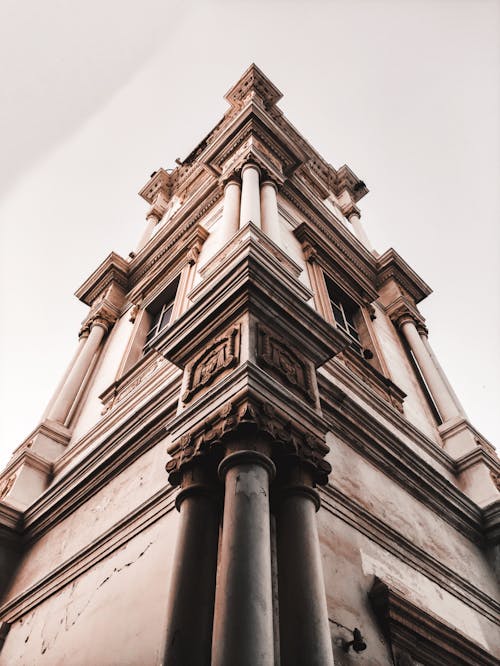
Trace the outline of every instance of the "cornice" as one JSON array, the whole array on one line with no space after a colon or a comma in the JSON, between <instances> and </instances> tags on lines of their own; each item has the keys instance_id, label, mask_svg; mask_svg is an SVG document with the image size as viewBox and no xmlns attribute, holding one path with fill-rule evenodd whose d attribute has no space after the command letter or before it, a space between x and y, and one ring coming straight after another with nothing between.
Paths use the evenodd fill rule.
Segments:
<instances>
[{"instance_id":1,"label":"cornice","mask_svg":"<svg viewBox=\"0 0 500 666\"><path fill-rule=\"evenodd\" d=\"M359 304L367 305L377 299L378 294L374 286L375 280L375 274L371 269L369 262L365 262L363 267L353 248L332 229L328 229L317 224L315 228L307 222L301 222L294 231L294 235L303 245L307 243L316 253L309 261L316 260L340 287Z\"/></svg>"},{"instance_id":2,"label":"cornice","mask_svg":"<svg viewBox=\"0 0 500 666\"><path fill-rule=\"evenodd\" d=\"M492 546L500 544L500 500L496 500L496 501L487 506L483 510L483 526L486 544Z\"/></svg>"},{"instance_id":3,"label":"cornice","mask_svg":"<svg viewBox=\"0 0 500 666\"><path fill-rule=\"evenodd\" d=\"M128 279L129 263L119 255L112 251L75 293L75 296L85 304L91 306L94 302L111 284L115 284L126 293L128 286Z\"/></svg>"},{"instance_id":4,"label":"cornice","mask_svg":"<svg viewBox=\"0 0 500 666\"><path fill-rule=\"evenodd\" d=\"M500 624L500 604L493 598L480 590L467 579L457 573L442 561L434 557L426 550L418 546L390 525L376 516L330 483L320 490L322 508L343 521L378 545L384 550L397 558L406 565L411 567L470 607L496 624Z\"/></svg>"},{"instance_id":5,"label":"cornice","mask_svg":"<svg viewBox=\"0 0 500 666\"><path fill-rule=\"evenodd\" d=\"M455 471L454 460L441 448L423 434L405 418L399 411L394 409L356 374L346 366L338 361L333 360L326 363L321 370L325 371L319 377L321 395L334 403L342 403L348 395L337 384L332 383L332 378L338 380L343 384L347 386L367 404L404 435L411 438L416 444L448 472L454 475Z\"/></svg>"},{"instance_id":6,"label":"cornice","mask_svg":"<svg viewBox=\"0 0 500 666\"><path fill-rule=\"evenodd\" d=\"M409 493L440 516L461 533L474 543L481 544L483 539L480 508L454 485L429 464L421 458L360 405L346 395L339 400L338 389L335 395L330 395L323 382L320 389L324 417L328 422L333 433L340 437L344 443L348 445L395 481Z\"/></svg>"},{"instance_id":7,"label":"cornice","mask_svg":"<svg viewBox=\"0 0 500 666\"><path fill-rule=\"evenodd\" d=\"M58 461L59 471L50 487L25 511L23 525L24 529L23 540L29 543L49 530L84 503L131 463L156 444L166 437L165 425L172 416L177 405L179 385L177 383L170 394L161 389L145 403L131 417L123 419L112 429L102 435L102 439L94 440L92 448L88 451L80 450L81 457L77 465L65 469L65 460ZM62 458L71 457L66 454Z\"/></svg>"},{"instance_id":8,"label":"cornice","mask_svg":"<svg viewBox=\"0 0 500 666\"><path fill-rule=\"evenodd\" d=\"M12 598L8 599L0 608L0 616L9 622L14 622L60 590L88 570L120 548L142 531L148 528L175 508L175 490L166 486L142 503L113 526L35 583Z\"/></svg>"},{"instance_id":9,"label":"cornice","mask_svg":"<svg viewBox=\"0 0 500 666\"><path fill-rule=\"evenodd\" d=\"M204 216L223 196L223 189L215 180L207 181L205 186L192 201L188 202L179 209L168 222L134 258L130 265L130 279L129 284L131 289L135 289L140 280L178 243L185 244L187 234L195 227L199 227L199 222Z\"/></svg>"},{"instance_id":10,"label":"cornice","mask_svg":"<svg viewBox=\"0 0 500 666\"><path fill-rule=\"evenodd\" d=\"M137 266L131 274L130 282L131 290L126 296L131 303L146 305L151 300L181 271L185 264L191 262L191 250L199 251L210 234L199 222L194 225L190 223L180 230L180 235L170 242L166 241L157 247L157 251L149 256L146 260Z\"/></svg>"},{"instance_id":11,"label":"cornice","mask_svg":"<svg viewBox=\"0 0 500 666\"><path fill-rule=\"evenodd\" d=\"M168 200L170 198L174 176L162 168L160 168L151 175L150 179L139 192L139 195L147 202L152 205L153 205L156 199L160 193L163 193Z\"/></svg>"},{"instance_id":12,"label":"cornice","mask_svg":"<svg viewBox=\"0 0 500 666\"><path fill-rule=\"evenodd\" d=\"M389 280L392 279L398 283L417 304L433 292L432 290L403 259L392 247L377 258L377 288L379 288Z\"/></svg>"},{"instance_id":13,"label":"cornice","mask_svg":"<svg viewBox=\"0 0 500 666\"><path fill-rule=\"evenodd\" d=\"M273 106L282 98L282 94L278 89L262 71L253 62L239 79L235 85L231 87L224 97L233 108L241 108L248 96L254 94L258 95L265 107L269 108Z\"/></svg>"},{"instance_id":14,"label":"cornice","mask_svg":"<svg viewBox=\"0 0 500 666\"><path fill-rule=\"evenodd\" d=\"M0 499L0 532L4 539L5 534L20 535L22 527L22 518L23 512L11 506Z\"/></svg>"},{"instance_id":15,"label":"cornice","mask_svg":"<svg viewBox=\"0 0 500 666\"><path fill-rule=\"evenodd\" d=\"M498 666L498 659L475 642L468 638L454 627L410 602L406 596L380 579L376 579L369 595L375 613L380 622L385 637L391 646L402 650L418 661L429 666Z\"/></svg>"}]
</instances>

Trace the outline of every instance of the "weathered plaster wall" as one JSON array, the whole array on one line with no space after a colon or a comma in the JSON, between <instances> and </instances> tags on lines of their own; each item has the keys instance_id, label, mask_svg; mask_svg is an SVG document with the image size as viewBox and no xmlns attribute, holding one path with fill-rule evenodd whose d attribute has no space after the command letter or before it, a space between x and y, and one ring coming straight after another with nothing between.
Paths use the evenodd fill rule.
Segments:
<instances>
[{"instance_id":1,"label":"weathered plaster wall","mask_svg":"<svg viewBox=\"0 0 500 666\"><path fill-rule=\"evenodd\" d=\"M175 513L170 513L132 539L112 554L66 586L13 624L0 655L0 666L68 666L87 666L91 664L101 666L130 665L152 666L159 663L164 633L166 605L170 569L175 547L174 531Z\"/></svg>"},{"instance_id":2,"label":"weathered plaster wall","mask_svg":"<svg viewBox=\"0 0 500 666\"><path fill-rule=\"evenodd\" d=\"M161 443L147 452L122 472L86 502L35 542L25 555L16 574L15 580L4 602L11 600L36 583L94 541L149 498L168 484L165 469L166 454L164 444Z\"/></svg>"},{"instance_id":3,"label":"weathered plaster wall","mask_svg":"<svg viewBox=\"0 0 500 666\"><path fill-rule=\"evenodd\" d=\"M500 657L500 638L496 626L489 620L411 567L342 521L322 509L318 515L331 632L336 666L347 666L353 664L361 666L387 666L393 663L368 598L368 593L376 576L403 593L409 601L436 616L494 654ZM352 629L356 626L360 629L367 644L367 650L358 654L343 652L340 639L352 640L352 635L334 623L341 624Z\"/></svg>"},{"instance_id":4,"label":"weathered plaster wall","mask_svg":"<svg viewBox=\"0 0 500 666\"><path fill-rule=\"evenodd\" d=\"M479 548L436 513L432 511L403 488L342 442L341 439L329 432L328 443L331 448L328 458L333 468L330 478L330 484L383 522L392 530L403 537L440 563L445 565L494 599L500 600L499 591L493 572L489 566L483 553Z\"/></svg>"}]
</instances>

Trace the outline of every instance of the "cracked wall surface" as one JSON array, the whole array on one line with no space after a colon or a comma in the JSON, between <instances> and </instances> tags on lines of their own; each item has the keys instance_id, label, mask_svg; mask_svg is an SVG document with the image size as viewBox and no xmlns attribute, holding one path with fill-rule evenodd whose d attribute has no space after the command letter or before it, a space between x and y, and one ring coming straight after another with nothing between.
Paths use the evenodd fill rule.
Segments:
<instances>
[{"instance_id":1,"label":"cracked wall surface","mask_svg":"<svg viewBox=\"0 0 500 666\"><path fill-rule=\"evenodd\" d=\"M0 666L79 666L152 665L158 663L164 634L166 598L175 543L176 514L169 513L123 546L25 615L13 624L0 655Z\"/></svg>"}]
</instances>

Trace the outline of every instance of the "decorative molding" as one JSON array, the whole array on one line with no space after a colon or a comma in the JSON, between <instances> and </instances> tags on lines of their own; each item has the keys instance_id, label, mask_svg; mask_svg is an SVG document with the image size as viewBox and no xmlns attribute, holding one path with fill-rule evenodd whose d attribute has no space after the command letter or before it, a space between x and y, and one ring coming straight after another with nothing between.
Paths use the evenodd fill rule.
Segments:
<instances>
[{"instance_id":1,"label":"decorative molding","mask_svg":"<svg viewBox=\"0 0 500 666\"><path fill-rule=\"evenodd\" d=\"M10 622L14 622L60 590L99 562L110 556L114 552L125 545L129 541L174 509L175 501L173 489L166 486L141 504L110 528L90 543L35 583L4 603L0 608L0 616Z\"/></svg>"},{"instance_id":2,"label":"decorative molding","mask_svg":"<svg viewBox=\"0 0 500 666\"><path fill-rule=\"evenodd\" d=\"M238 364L240 351L240 326L234 326L227 332L213 341L203 352L186 367L187 379L187 384L186 389L181 398L185 404L198 392L214 382L215 379L222 373Z\"/></svg>"},{"instance_id":3,"label":"decorative molding","mask_svg":"<svg viewBox=\"0 0 500 666\"><path fill-rule=\"evenodd\" d=\"M128 278L129 264L126 260L116 253L112 252L108 256L75 293L76 297L87 305L92 306L100 295L106 294L113 285L119 289L117 291L126 292L128 288Z\"/></svg>"},{"instance_id":4,"label":"decorative molding","mask_svg":"<svg viewBox=\"0 0 500 666\"><path fill-rule=\"evenodd\" d=\"M417 303L432 293L432 290L403 259L392 247L383 254L377 258L377 288L380 288L386 282L391 279L397 282L404 291Z\"/></svg>"},{"instance_id":5,"label":"decorative molding","mask_svg":"<svg viewBox=\"0 0 500 666\"><path fill-rule=\"evenodd\" d=\"M317 398L314 389L314 383L312 379L313 368L311 363L292 350L287 342L269 331L261 325L257 325L257 362L279 376L287 386L298 393L309 402L315 403Z\"/></svg>"},{"instance_id":6,"label":"decorative molding","mask_svg":"<svg viewBox=\"0 0 500 666\"><path fill-rule=\"evenodd\" d=\"M458 574L444 563L442 559L437 559L426 550L418 546L390 525L376 516L329 482L320 492L322 508L338 518L408 566L412 568L468 606L481 614L495 624L500 624L500 604L493 598L479 589L466 578Z\"/></svg>"},{"instance_id":7,"label":"decorative molding","mask_svg":"<svg viewBox=\"0 0 500 666\"><path fill-rule=\"evenodd\" d=\"M275 105L282 97L282 93L277 88L259 68L253 63L244 73L233 87L228 91L224 97L232 107L239 109L243 106L249 95L255 94L260 97L264 106L268 109Z\"/></svg>"},{"instance_id":8,"label":"decorative molding","mask_svg":"<svg viewBox=\"0 0 500 666\"><path fill-rule=\"evenodd\" d=\"M284 455L296 457L312 469L315 483L325 485L332 466L323 458L329 449L321 438L313 435L288 419L286 415L280 412L269 403L245 396L242 399L227 403L215 413L208 417L202 425L183 435L168 448L173 458L166 465L170 483L175 486L180 484L184 467L196 459L223 452L224 440L238 432L248 430L268 436L273 442L273 455Z\"/></svg>"},{"instance_id":9,"label":"decorative molding","mask_svg":"<svg viewBox=\"0 0 500 666\"><path fill-rule=\"evenodd\" d=\"M421 458L393 433L359 404L345 394L340 403L338 397L330 396L331 392L328 387L329 381L325 378L320 384L320 392L323 414L332 431L346 444L355 450L422 503L427 506L474 543L481 544L483 539L481 515L481 509L438 471ZM441 462L451 473L455 474L455 466L453 460L435 445L435 459ZM403 418L394 412L396 418Z\"/></svg>"},{"instance_id":10,"label":"decorative molding","mask_svg":"<svg viewBox=\"0 0 500 666\"><path fill-rule=\"evenodd\" d=\"M103 408L100 414L107 414L110 410L118 405L124 400L133 392L155 375L159 369L164 368L168 365L168 361L162 356L151 350L128 372L99 395L99 398L103 404Z\"/></svg>"},{"instance_id":11,"label":"decorative molding","mask_svg":"<svg viewBox=\"0 0 500 666\"><path fill-rule=\"evenodd\" d=\"M498 666L499 660L485 649L442 620L413 604L401 593L390 587L383 581L376 578L369 593L369 597L384 634L395 657L395 650L401 650L425 666Z\"/></svg>"}]
</instances>

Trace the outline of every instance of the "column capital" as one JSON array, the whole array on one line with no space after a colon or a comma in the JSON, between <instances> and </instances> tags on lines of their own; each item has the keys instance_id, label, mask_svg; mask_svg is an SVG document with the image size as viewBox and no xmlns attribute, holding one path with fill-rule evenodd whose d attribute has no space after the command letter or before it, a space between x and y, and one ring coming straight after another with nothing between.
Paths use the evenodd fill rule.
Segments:
<instances>
[{"instance_id":1,"label":"column capital","mask_svg":"<svg viewBox=\"0 0 500 666\"><path fill-rule=\"evenodd\" d=\"M276 468L272 460L266 455L258 451L245 449L245 450L232 452L225 456L218 467L218 474L222 481L224 479L226 474L229 469L234 466L247 464L258 465L267 470L270 480L274 479L276 472Z\"/></svg>"},{"instance_id":2,"label":"column capital","mask_svg":"<svg viewBox=\"0 0 500 666\"><path fill-rule=\"evenodd\" d=\"M361 214L360 210L354 203L350 202L349 204L341 207L342 212L347 219L351 222L351 218L355 217L360 220Z\"/></svg>"},{"instance_id":3,"label":"column capital","mask_svg":"<svg viewBox=\"0 0 500 666\"><path fill-rule=\"evenodd\" d=\"M274 189L277 194L278 190L278 184L272 179L266 176L265 181L264 179L261 183L261 188L265 186L270 186Z\"/></svg>"},{"instance_id":4,"label":"column capital","mask_svg":"<svg viewBox=\"0 0 500 666\"><path fill-rule=\"evenodd\" d=\"M425 328L424 320L422 316L415 307L414 305L404 298L399 298L385 309L389 317L399 331L405 323L413 323L416 328L421 327Z\"/></svg>"},{"instance_id":5,"label":"column capital","mask_svg":"<svg viewBox=\"0 0 500 666\"><path fill-rule=\"evenodd\" d=\"M88 338L88 337L90 333L90 326L88 323L84 323L81 327L79 332L78 335L79 339Z\"/></svg>"},{"instance_id":6,"label":"column capital","mask_svg":"<svg viewBox=\"0 0 500 666\"><path fill-rule=\"evenodd\" d=\"M262 171L260 167L254 162L250 161L244 163L241 169L241 175L243 178L243 175L246 170L251 168L257 171L259 175L259 179L261 177Z\"/></svg>"},{"instance_id":7,"label":"column capital","mask_svg":"<svg viewBox=\"0 0 500 666\"><path fill-rule=\"evenodd\" d=\"M106 333L110 330L118 318L120 313L118 309L111 306L111 304L103 302L90 312L88 317L83 324L82 330L89 329L90 332L95 326L99 326L105 329Z\"/></svg>"},{"instance_id":8,"label":"column capital","mask_svg":"<svg viewBox=\"0 0 500 666\"><path fill-rule=\"evenodd\" d=\"M223 186L224 192L231 186L233 185L237 186L241 189L241 178L234 172L229 175L226 175L220 179L220 184Z\"/></svg>"},{"instance_id":9,"label":"column capital","mask_svg":"<svg viewBox=\"0 0 500 666\"><path fill-rule=\"evenodd\" d=\"M172 456L166 466L170 483L175 486L180 484L184 469L198 460L212 456L219 457L226 450L235 436L259 435L266 437L271 444L271 457L278 459L285 457L289 461L298 462L307 468L313 482L322 485L327 483L331 467L324 457L329 449L321 437L288 420L285 414L281 413L270 404L245 396L242 400L226 403L219 411L209 417L203 424L184 434L168 448ZM258 453L251 451L252 455Z\"/></svg>"}]
</instances>

